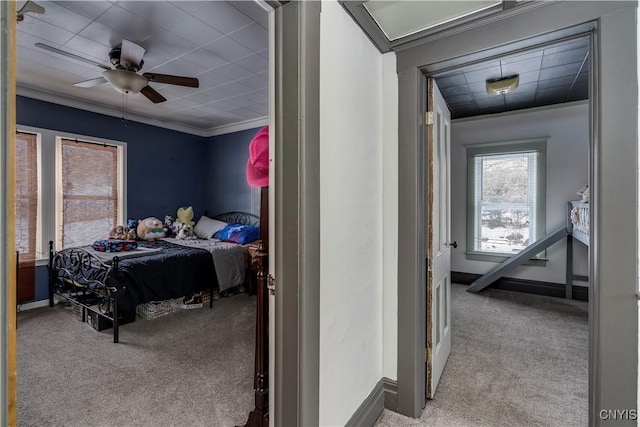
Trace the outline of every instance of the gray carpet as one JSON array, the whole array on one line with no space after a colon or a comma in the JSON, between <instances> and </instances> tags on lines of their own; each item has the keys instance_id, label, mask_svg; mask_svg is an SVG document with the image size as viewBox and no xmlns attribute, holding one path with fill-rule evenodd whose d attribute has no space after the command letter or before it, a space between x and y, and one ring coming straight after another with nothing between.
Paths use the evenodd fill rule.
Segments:
<instances>
[{"instance_id":1,"label":"gray carpet","mask_svg":"<svg viewBox=\"0 0 640 427\"><path fill-rule=\"evenodd\" d=\"M23 426L230 426L244 423L249 412L253 407L253 382L255 323L255 297L241 294L213 301L215 307L186 310L150 321L139 318L134 322L120 327L120 344L112 343L111 329L97 332L78 320L70 308L59 305L54 308L40 308L19 313L17 334L18 382L18 425Z\"/></svg>"},{"instance_id":2,"label":"gray carpet","mask_svg":"<svg viewBox=\"0 0 640 427\"><path fill-rule=\"evenodd\" d=\"M428 402L421 417L415 420L384 409L375 426L586 426L588 415L588 318L587 303L497 290L486 290L479 294L465 293L466 285L452 285L452 351L434 398Z\"/></svg>"}]
</instances>

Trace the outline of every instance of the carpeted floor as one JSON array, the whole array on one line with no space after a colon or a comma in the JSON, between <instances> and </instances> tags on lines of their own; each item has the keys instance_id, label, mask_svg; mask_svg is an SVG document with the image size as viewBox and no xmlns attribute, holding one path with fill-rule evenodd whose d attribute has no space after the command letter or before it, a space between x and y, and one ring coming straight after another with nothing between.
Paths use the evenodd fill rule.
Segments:
<instances>
[{"instance_id":1,"label":"carpeted floor","mask_svg":"<svg viewBox=\"0 0 640 427\"><path fill-rule=\"evenodd\" d=\"M586 426L588 414L588 318L587 303L490 289L478 294L465 293L466 285L452 285L452 350L434 399L428 401L421 417L416 420L385 410L375 425L380 427L417 426Z\"/></svg>"},{"instance_id":2,"label":"carpeted floor","mask_svg":"<svg viewBox=\"0 0 640 427\"><path fill-rule=\"evenodd\" d=\"M18 426L231 426L243 424L253 405L253 382L255 323L255 297L240 294L214 301L214 307L186 310L150 321L137 318L135 322L120 327L120 344L112 343L111 329L97 332L79 321L69 307L41 308L18 313Z\"/></svg>"}]
</instances>

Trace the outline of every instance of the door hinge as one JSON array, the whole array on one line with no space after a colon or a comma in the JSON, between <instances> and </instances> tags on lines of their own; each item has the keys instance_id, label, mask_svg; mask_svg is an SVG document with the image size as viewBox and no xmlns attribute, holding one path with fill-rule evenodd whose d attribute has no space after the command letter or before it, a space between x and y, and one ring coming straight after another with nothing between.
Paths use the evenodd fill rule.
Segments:
<instances>
[{"instance_id":1,"label":"door hinge","mask_svg":"<svg viewBox=\"0 0 640 427\"><path fill-rule=\"evenodd\" d=\"M276 281L272 274L268 274L267 279L267 288L269 292L269 295L275 295L276 285Z\"/></svg>"},{"instance_id":2,"label":"door hinge","mask_svg":"<svg viewBox=\"0 0 640 427\"><path fill-rule=\"evenodd\" d=\"M426 118L425 116L426 124L429 125L433 125L433 112L429 111L427 112L426 113Z\"/></svg>"},{"instance_id":3,"label":"door hinge","mask_svg":"<svg viewBox=\"0 0 640 427\"><path fill-rule=\"evenodd\" d=\"M426 362L430 362L431 360L431 349L429 348L425 348L425 360Z\"/></svg>"}]
</instances>

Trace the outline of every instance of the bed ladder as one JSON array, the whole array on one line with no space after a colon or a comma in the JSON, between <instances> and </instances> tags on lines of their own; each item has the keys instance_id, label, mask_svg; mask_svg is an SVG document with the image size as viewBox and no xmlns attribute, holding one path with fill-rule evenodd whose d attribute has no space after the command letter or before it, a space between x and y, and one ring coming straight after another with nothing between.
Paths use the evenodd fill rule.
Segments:
<instances>
[{"instance_id":1,"label":"bed ladder","mask_svg":"<svg viewBox=\"0 0 640 427\"><path fill-rule=\"evenodd\" d=\"M546 249L569 235L566 226L552 233L549 233L543 237L506 260L479 278L472 282L467 290L468 292L477 293L491 285L498 279L522 264L538 253Z\"/></svg>"}]
</instances>

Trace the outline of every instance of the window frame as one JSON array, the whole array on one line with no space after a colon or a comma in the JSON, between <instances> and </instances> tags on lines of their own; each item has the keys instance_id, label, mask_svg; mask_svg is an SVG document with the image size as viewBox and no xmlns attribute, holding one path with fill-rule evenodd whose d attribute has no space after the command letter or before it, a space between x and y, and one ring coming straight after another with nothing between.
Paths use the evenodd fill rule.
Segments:
<instances>
[{"instance_id":1,"label":"window frame","mask_svg":"<svg viewBox=\"0 0 640 427\"><path fill-rule=\"evenodd\" d=\"M36 191L37 195L36 220L36 240L34 249L35 251L35 259L37 262L42 246L42 211L43 213L42 204L42 184L43 180L42 173L42 135L40 132L32 131L26 131L24 127L16 128L16 136L21 133L24 134L31 134L36 136L36 153L37 175ZM16 199L17 201L17 194Z\"/></svg>"},{"instance_id":2,"label":"window frame","mask_svg":"<svg viewBox=\"0 0 640 427\"><path fill-rule=\"evenodd\" d=\"M536 240L542 238L546 233L546 201L547 193L546 184L547 142L548 138L534 138L536 139L515 140L465 145L467 160L467 231L466 238L467 242L465 256L469 260L496 262L502 262L514 255L506 253L478 251L474 247L474 237L476 233L475 226L476 222L475 213L475 156L515 154L535 151L539 153L537 160L536 175L536 208L535 212ZM546 265L545 254L545 250L525 264L534 265Z\"/></svg>"},{"instance_id":3,"label":"window frame","mask_svg":"<svg viewBox=\"0 0 640 427\"><path fill-rule=\"evenodd\" d=\"M124 223L127 217L127 143L123 141L112 140L103 138L17 124L15 128L17 132L35 133L39 134L40 140L38 156L39 163L38 226L36 265L43 266L48 265L49 241L54 241L56 250L58 250L57 230L58 224L58 183L59 179L58 170L58 162L61 162L60 153L57 142L62 139L68 139L103 145L110 145L118 147L118 162L119 186L118 190L120 195L118 219L119 223ZM51 213L45 216L46 211Z\"/></svg>"}]
</instances>

